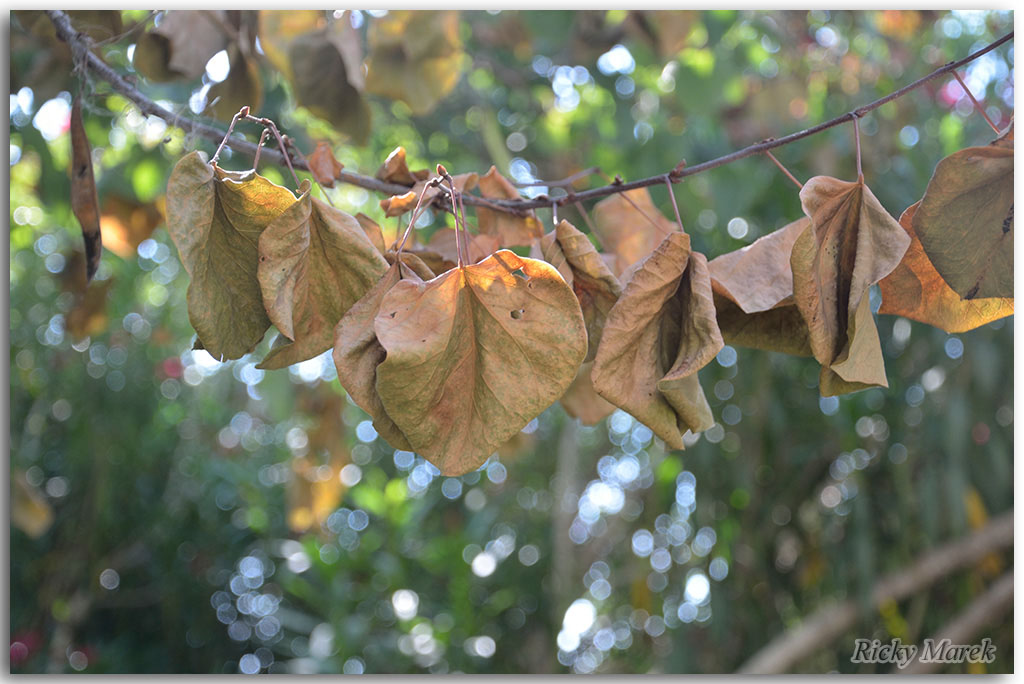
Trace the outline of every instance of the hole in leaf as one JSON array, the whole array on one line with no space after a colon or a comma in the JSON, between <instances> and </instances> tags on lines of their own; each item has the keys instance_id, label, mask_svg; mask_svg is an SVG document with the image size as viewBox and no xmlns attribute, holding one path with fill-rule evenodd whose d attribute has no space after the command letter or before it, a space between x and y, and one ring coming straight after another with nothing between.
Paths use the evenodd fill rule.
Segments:
<instances>
[{"instance_id":1,"label":"hole in leaf","mask_svg":"<svg viewBox=\"0 0 1024 684\"><path fill-rule=\"evenodd\" d=\"M511 273L513 275L520 278L525 281L529 281L531 277L524 273L522 269L517 269Z\"/></svg>"},{"instance_id":2,"label":"hole in leaf","mask_svg":"<svg viewBox=\"0 0 1024 684\"><path fill-rule=\"evenodd\" d=\"M521 319L524 313L524 309L514 310L510 311L510 316L514 319Z\"/></svg>"},{"instance_id":3,"label":"hole in leaf","mask_svg":"<svg viewBox=\"0 0 1024 684\"><path fill-rule=\"evenodd\" d=\"M389 314L389 317L393 319L395 316L397 312L393 312Z\"/></svg>"}]
</instances>

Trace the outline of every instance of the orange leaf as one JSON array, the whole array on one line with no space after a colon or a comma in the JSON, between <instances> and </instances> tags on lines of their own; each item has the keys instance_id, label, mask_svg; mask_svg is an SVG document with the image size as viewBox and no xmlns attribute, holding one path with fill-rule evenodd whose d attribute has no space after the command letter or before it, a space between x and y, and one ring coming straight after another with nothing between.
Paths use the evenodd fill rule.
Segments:
<instances>
[{"instance_id":1,"label":"orange leaf","mask_svg":"<svg viewBox=\"0 0 1024 684\"><path fill-rule=\"evenodd\" d=\"M431 175L429 171L424 169L413 172L409 170L406 160L406 151L404 147L399 146L392 151L374 176L382 181L413 186L416 182L427 180Z\"/></svg>"},{"instance_id":2,"label":"orange leaf","mask_svg":"<svg viewBox=\"0 0 1024 684\"><path fill-rule=\"evenodd\" d=\"M152 235L153 231L163 222L163 216L155 203L143 204L114 195L109 194L104 197L100 222L104 244L108 249L124 259L133 258L139 245Z\"/></svg>"},{"instance_id":3,"label":"orange leaf","mask_svg":"<svg viewBox=\"0 0 1024 684\"><path fill-rule=\"evenodd\" d=\"M335 180L345 166L336 159L328 142L318 141L315 149L308 159L310 170L314 178L321 186L333 188Z\"/></svg>"},{"instance_id":4,"label":"orange leaf","mask_svg":"<svg viewBox=\"0 0 1024 684\"><path fill-rule=\"evenodd\" d=\"M913 218L919 206L919 202L906 209L900 219L900 224L911 238L911 244L898 267L878 283L883 297L879 314L899 315L931 325L951 333L964 332L1015 313L1013 298L980 298L965 300L944 281L929 260L914 232Z\"/></svg>"}]
</instances>

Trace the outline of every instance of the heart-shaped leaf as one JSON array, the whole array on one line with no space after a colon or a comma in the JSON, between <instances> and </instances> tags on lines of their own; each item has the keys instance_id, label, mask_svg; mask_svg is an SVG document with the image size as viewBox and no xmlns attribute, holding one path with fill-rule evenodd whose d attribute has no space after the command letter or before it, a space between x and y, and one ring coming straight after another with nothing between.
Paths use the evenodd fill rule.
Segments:
<instances>
[{"instance_id":1,"label":"heart-shaped leaf","mask_svg":"<svg viewBox=\"0 0 1024 684\"><path fill-rule=\"evenodd\" d=\"M449 475L461 474L480 466L491 454L564 393L573 380L586 352L586 333L576 297L551 265L503 250L474 265L453 269L426 283L399 282L385 295L373 327L388 356L377 368L377 390L386 411L416 451Z\"/></svg>"},{"instance_id":2,"label":"heart-shaped leaf","mask_svg":"<svg viewBox=\"0 0 1024 684\"><path fill-rule=\"evenodd\" d=\"M860 178L856 183L820 176L809 180L800 192L801 203L812 224L794 242L791 260L795 301L807 324L811 349L822 367L819 389L824 397L873 386L888 386L877 332L868 302L868 288L896 268L910 244L910 237L885 210Z\"/></svg>"},{"instance_id":3,"label":"heart-shaped leaf","mask_svg":"<svg viewBox=\"0 0 1024 684\"><path fill-rule=\"evenodd\" d=\"M913 230L931 264L953 291L965 298L1013 298L1013 245L1014 161L1011 129L992 145L966 148L940 161L936 168L913 220Z\"/></svg>"},{"instance_id":4,"label":"heart-shaped leaf","mask_svg":"<svg viewBox=\"0 0 1024 684\"><path fill-rule=\"evenodd\" d=\"M713 359L724 344L715 319L710 278L705 257L690 250L689 235L674 231L668 235L649 257L639 264L608 316L597 352L592 373L594 387L602 397L631 414L650 428L672 448L682 449L684 431L700 432L714 423L707 401L697 379L697 371Z\"/></svg>"},{"instance_id":5,"label":"heart-shaped leaf","mask_svg":"<svg viewBox=\"0 0 1024 684\"><path fill-rule=\"evenodd\" d=\"M251 351L262 338L271 323L264 308L257 274L259 237L268 224L296 201L293 193L253 172L241 173L226 171L205 161L205 155L197 151L186 156L177 163L168 182L167 199L167 228L178 249L182 263L191 278L187 297L190 321L197 333L202 347L217 359L235 359Z\"/></svg>"},{"instance_id":6,"label":"heart-shaped leaf","mask_svg":"<svg viewBox=\"0 0 1024 684\"><path fill-rule=\"evenodd\" d=\"M332 347L335 327L346 311L378 281L388 266L383 256L370 242L355 218L312 197L309 182L305 180L300 198L269 224L259 238L259 256L258 277L262 291L264 306L271 320L281 333L295 343L272 350L258 367L266 369L281 368L313 357Z\"/></svg>"},{"instance_id":7,"label":"heart-shaped leaf","mask_svg":"<svg viewBox=\"0 0 1024 684\"><path fill-rule=\"evenodd\" d=\"M920 204L916 203L903 212L899 222L911 238L911 244L898 267L878 283L883 298L879 314L889 314L902 316L928 324L951 333L965 332L1014 313L1014 298L978 298L967 300L952 290L935 269L914 233L913 218Z\"/></svg>"},{"instance_id":8,"label":"heart-shaped leaf","mask_svg":"<svg viewBox=\"0 0 1024 684\"><path fill-rule=\"evenodd\" d=\"M606 253L615 257L614 273L625 281L623 276L627 269L646 257L670 234L676 231L676 225L664 217L654 204L646 187L622 193L618 193L598 202L594 207L593 213L595 226L594 230Z\"/></svg>"}]
</instances>

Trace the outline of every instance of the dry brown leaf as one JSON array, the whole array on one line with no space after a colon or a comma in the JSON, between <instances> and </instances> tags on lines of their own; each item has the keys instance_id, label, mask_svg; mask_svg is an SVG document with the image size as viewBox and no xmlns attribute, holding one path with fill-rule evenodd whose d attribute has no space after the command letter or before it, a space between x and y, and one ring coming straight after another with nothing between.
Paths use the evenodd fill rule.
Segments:
<instances>
[{"instance_id":1,"label":"dry brown leaf","mask_svg":"<svg viewBox=\"0 0 1024 684\"><path fill-rule=\"evenodd\" d=\"M102 236L100 228L100 212L92 161L91 149L83 124L80 98L76 98L73 105L70 120L70 133L72 157L71 166L71 203L72 209L80 225L84 241L87 269L87 282L92 280L99 266L102 252Z\"/></svg>"},{"instance_id":2,"label":"dry brown leaf","mask_svg":"<svg viewBox=\"0 0 1024 684\"><path fill-rule=\"evenodd\" d=\"M294 77L288 55L288 49L292 42L307 34L326 27L327 19L323 10L259 10L259 24L258 33L261 47L265 55L277 70L290 79Z\"/></svg>"},{"instance_id":3,"label":"dry brown leaf","mask_svg":"<svg viewBox=\"0 0 1024 684\"><path fill-rule=\"evenodd\" d=\"M386 354L377 337L374 327L374 321L380 310L380 304L386 294L403 278L419 283L422 279L411 269L404 268L408 255L403 254L401 263L394 261L382 277L340 320L334 331L335 341L333 356L340 382L356 404L371 416L376 431L394 448L408 450L412 448L405 436L385 410L376 387L376 373L378 365L385 359Z\"/></svg>"},{"instance_id":4,"label":"dry brown leaf","mask_svg":"<svg viewBox=\"0 0 1024 684\"><path fill-rule=\"evenodd\" d=\"M1014 173L1012 125L994 144L983 147L970 147L959 151L939 162L913 220L913 230L932 266L954 292L965 298L1013 298L1013 227Z\"/></svg>"},{"instance_id":5,"label":"dry brown leaf","mask_svg":"<svg viewBox=\"0 0 1024 684\"><path fill-rule=\"evenodd\" d=\"M355 218L310 196L310 183L304 180L300 198L267 225L258 238L259 257L258 274L264 306L270 319L282 334L295 343L272 350L258 367L263 369L277 369L312 358L333 346L335 327L346 311L378 281L388 266L383 256L370 242Z\"/></svg>"},{"instance_id":6,"label":"dry brown leaf","mask_svg":"<svg viewBox=\"0 0 1024 684\"><path fill-rule=\"evenodd\" d=\"M450 271L426 283L399 282L385 296L373 327L388 356L377 368L377 390L387 412L417 452L450 476L473 470L567 390L586 353L586 333L576 297L551 265L503 250L474 265Z\"/></svg>"},{"instance_id":7,"label":"dry brown leaf","mask_svg":"<svg viewBox=\"0 0 1024 684\"><path fill-rule=\"evenodd\" d=\"M532 210L524 216L492 210L481 206L476 209L480 234L496 236L502 247L521 246L528 246L544 233L540 222ZM492 166L486 174L478 179L481 195L486 198L504 200L517 200L522 198L518 190Z\"/></svg>"},{"instance_id":8,"label":"dry brown leaf","mask_svg":"<svg viewBox=\"0 0 1024 684\"><path fill-rule=\"evenodd\" d=\"M412 186L417 182L427 180L431 175L429 171L424 169L413 172L409 170L406 159L406 151L404 147L399 146L392 151L374 176L382 181Z\"/></svg>"},{"instance_id":9,"label":"dry brown leaf","mask_svg":"<svg viewBox=\"0 0 1024 684\"><path fill-rule=\"evenodd\" d=\"M931 264L914 232L913 217L920 204L919 201L905 210L899 222L911 238L911 244L898 267L878 283L883 297L879 313L897 315L923 322L951 333L965 332L1014 313L1014 298L979 298L967 300L952 290Z\"/></svg>"},{"instance_id":10,"label":"dry brown leaf","mask_svg":"<svg viewBox=\"0 0 1024 684\"><path fill-rule=\"evenodd\" d=\"M802 356L811 356L807 326L793 300L793 281L790 259L793 245L798 237L810 224L808 217L802 217L739 250L722 255L709 262L717 319L724 341L728 344Z\"/></svg>"},{"instance_id":11,"label":"dry brown leaf","mask_svg":"<svg viewBox=\"0 0 1024 684\"><path fill-rule=\"evenodd\" d=\"M595 425L615 411L616 407L598 395L593 386L592 379L593 362L585 362L581 366L574 380L559 401L570 417L578 418L584 425Z\"/></svg>"},{"instance_id":12,"label":"dry brown leaf","mask_svg":"<svg viewBox=\"0 0 1024 684\"><path fill-rule=\"evenodd\" d=\"M383 254L387 251L383 234L381 227L377 222L360 212L355 215L357 221L372 244Z\"/></svg>"},{"instance_id":13,"label":"dry brown leaf","mask_svg":"<svg viewBox=\"0 0 1024 684\"><path fill-rule=\"evenodd\" d=\"M539 241L543 259L556 268L573 290L579 301L588 334L588 352L586 361L592 361L596 353L607 317L622 291L622 287L615 275L611 272L589 238L567 221L562 220L552 233L546 235Z\"/></svg>"},{"instance_id":14,"label":"dry brown leaf","mask_svg":"<svg viewBox=\"0 0 1024 684\"><path fill-rule=\"evenodd\" d=\"M259 237L268 224L297 201L291 191L275 184L252 171L243 173L225 171L205 161L205 157L198 151L185 156L177 163L168 182L167 199L167 228L177 247L182 263L191 279L187 296L190 320L204 348L216 359L236 359L249 352L259 343L270 324L263 302L257 277Z\"/></svg>"},{"instance_id":15,"label":"dry brown leaf","mask_svg":"<svg viewBox=\"0 0 1024 684\"><path fill-rule=\"evenodd\" d=\"M155 203L144 204L108 193L103 199L100 225L103 236L103 245L123 259L134 258L138 245L151 236L154 231L163 221L163 214Z\"/></svg>"},{"instance_id":16,"label":"dry brown leaf","mask_svg":"<svg viewBox=\"0 0 1024 684\"><path fill-rule=\"evenodd\" d=\"M380 201L380 206L385 212L385 217L394 217L413 210L417 203L420 193L423 193L422 205L426 206L442 191L436 187L426 187L428 181L422 180L416 183L410 191L402 195L393 196ZM476 187L478 180L477 173L466 173L453 176L453 182L456 189L460 192L467 192Z\"/></svg>"},{"instance_id":17,"label":"dry brown leaf","mask_svg":"<svg viewBox=\"0 0 1024 684\"><path fill-rule=\"evenodd\" d=\"M862 181L848 182L820 175L809 180L800 192L801 202L812 223L798 238L794 245L791 260L795 301L807 324L811 349L822 367L820 384L823 396L875 386L887 386L880 344L868 301L868 289L896 268L910 244L910 237L886 211Z\"/></svg>"},{"instance_id":18,"label":"dry brown leaf","mask_svg":"<svg viewBox=\"0 0 1024 684\"><path fill-rule=\"evenodd\" d=\"M237 43L233 43L227 48L230 69L226 79L213 85L207 94L208 114L216 119L229 120L244 106L248 106L253 113L258 112L263 103L263 84L256 61L244 55Z\"/></svg>"},{"instance_id":19,"label":"dry brown leaf","mask_svg":"<svg viewBox=\"0 0 1024 684\"><path fill-rule=\"evenodd\" d=\"M333 188L335 180L339 177L339 173L345 167L335 157L328 142L318 141L315 149L308 159L310 171L317 183L324 187Z\"/></svg>"},{"instance_id":20,"label":"dry brown leaf","mask_svg":"<svg viewBox=\"0 0 1024 684\"><path fill-rule=\"evenodd\" d=\"M665 218L654 204L646 187L615 194L597 203L594 207L593 215L595 225L594 230L606 253L615 255L615 266L613 270L623 283L628 281L624 274L629 268L642 260L661 244L665 237L676 231L677 225Z\"/></svg>"},{"instance_id":21,"label":"dry brown leaf","mask_svg":"<svg viewBox=\"0 0 1024 684\"><path fill-rule=\"evenodd\" d=\"M682 435L685 431L700 432L713 424L710 408L697 379L697 371L712 359L724 345L715 318L710 280L705 257L691 251L689 237L683 232L672 232L636 270L608 316L592 370L593 386L602 397L631 414L650 428L672 448L683 449Z\"/></svg>"},{"instance_id":22,"label":"dry brown leaf","mask_svg":"<svg viewBox=\"0 0 1024 684\"><path fill-rule=\"evenodd\" d=\"M109 324L109 317L107 311L107 302L109 293L113 284L113 279L101 280L86 289L84 293L76 295L75 302L65 318L65 327L74 341L79 341L89 337L93 337L105 331Z\"/></svg>"}]
</instances>

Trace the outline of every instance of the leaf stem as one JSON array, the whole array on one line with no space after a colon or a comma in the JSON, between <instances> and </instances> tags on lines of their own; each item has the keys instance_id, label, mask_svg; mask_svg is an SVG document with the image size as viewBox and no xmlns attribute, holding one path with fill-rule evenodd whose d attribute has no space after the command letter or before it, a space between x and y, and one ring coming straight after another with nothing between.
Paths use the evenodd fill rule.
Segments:
<instances>
[{"instance_id":1,"label":"leaf stem","mask_svg":"<svg viewBox=\"0 0 1024 684\"><path fill-rule=\"evenodd\" d=\"M247 117L249 114L249 108L246 104L232 118L227 130L222 139L211 160L210 164L216 164L219 159L220 155L233 132L236 125L240 117ZM258 154L259 146L257 146L257 156Z\"/></svg>"},{"instance_id":2,"label":"leaf stem","mask_svg":"<svg viewBox=\"0 0 1024 684\"><path fill-rule=\"evenodd\" d=\"M437 187L440 183L440 177L435 177L426 183L420 193L413 211L408 225L398 246L396 251L399 256L401 253L414 225L415 221L419 218L424 197L427 189Z\"/></svg>"},{"instance_id":3,"label":"leaf stem","mask_svg":"<svg viewBox=\"0 0 1024 684\"><path fill-rule=\"evenodd\" d=\"M678 206L671 180L668 173L664 177L664 182L667 188L669 196L672 200L672 204L675 214L679 231L685 233Z\"/></svg>"},{"instance_id":4,"label":"leaf stem","mask_svg":"<svg viewBox=\"0 0 1024 684\"><path fill-rule=\"evenodd\" d=\"M764 154L799 188L802 189L803 185L769 150L765 150Z\"/></svg>"},{"instance_id":5,"label":"leaf stem","mask_svg":"<svg viewBox=\"0 0 1024 684\"><path fill-rule=\"evenodd\" d=\"M953 75L959 83L966 94L972 102L976 111L981 115L996 134L999 135L1000 131L985 111L981 104L975 97L965 82L961 77L957 70L953 70Z\"/></svg>"},{"instance_id":6,"label":"leaf stem","mask_svg":"<svg viewBox=\"0 0 1024 684\"><path fill-rule=\"evenodd\" d=\"M862 160L859 121L860 115L857 113L852 113L853 117L854 132L856 147L856 165L858 180L858 182L863 182Z\"/></svg>"},{"instance_id":7,"label":"leaf stem","mask_svg":"<svg viewBox=\"0 0 1024 684\"><path fill-rule=\"evenodd\" d=\"M260 155L266 140L269 134L269 129L264 128L260 138L254 155L253 166L253 170L256 170L258 166Z\"/></svg>"}]
</instances>

